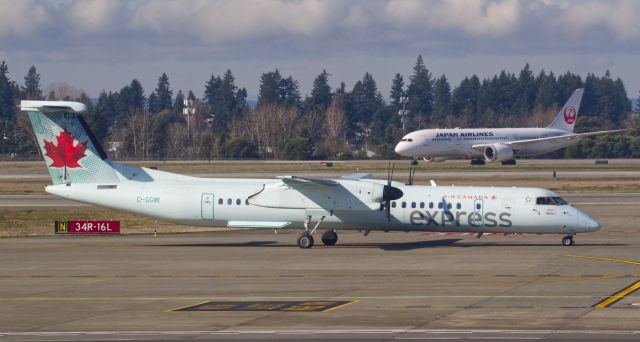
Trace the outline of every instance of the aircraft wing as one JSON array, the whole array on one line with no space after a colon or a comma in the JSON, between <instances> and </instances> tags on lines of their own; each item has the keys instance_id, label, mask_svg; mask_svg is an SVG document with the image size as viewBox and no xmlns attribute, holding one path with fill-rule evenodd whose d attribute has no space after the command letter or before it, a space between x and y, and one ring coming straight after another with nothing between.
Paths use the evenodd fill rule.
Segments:
<instances>
[{"instance_id":1,"label":"aircraft wing","mask_svg":"<svg viewBox=\"0 0 640 342\"><path fill-rule=\"evenodd\" d=\"M370 173L352 173L354 174L345 175L340 178L347 179L357 180L364 179L371 179L373 175Z\"/></svg>"},{"instance_id":2,"label":"aircraft wing","mask_svg":"<svg viewBox=\"0 0 640 342\"><path fill-rule=\"evenodd\" d=\"M558 136L549 137L534 139L519 140L515 141L504 142L503 144L512 146L513 150L518 150L520 147L540 142L567 141L576 139L580 139L585 137L606 134L622 132L628 129L618 129L616 130L611 130L599 131L584 133L575 133ZM476 144L471 147L475 150L482 151L486 147L493 144Z\"/></svg>"},{"instance_id":3,"label":"aircraft wing","mask_svg":"<svg viewBox=\"0 0 640 342\"><path fill-rule=\"evenodd\" d=\"M323 186L335 186L340 184L333 180L327 179L315 178L311 178L295 176L285 175L287 176L276 176L276 178L280 179L286 184L291 186L300 185Z\"/></svg>"}]
</instances>

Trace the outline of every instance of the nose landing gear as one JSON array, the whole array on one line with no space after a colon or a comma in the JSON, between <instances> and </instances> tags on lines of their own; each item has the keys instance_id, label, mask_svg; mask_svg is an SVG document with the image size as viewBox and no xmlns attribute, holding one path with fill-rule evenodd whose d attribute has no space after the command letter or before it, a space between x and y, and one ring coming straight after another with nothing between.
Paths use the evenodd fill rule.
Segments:
<instances>
[{"instance_id":1,"label":"nose landing gear","mask_svg":"<svg viewBox=\"0 0 640 342\"><path fill-rule=\"evenodd\" d=\"M568 235L564 237L563 237L562 241L562 245L565 246L570 246L574 244L573 235Z\"/></svg>"},{"instance_id":2,"label":"nose landing gear","mask_svg":"<svg viewBox=\"0 0 640 342\"><path fill-rule=\"evenodd\" d=\"M305 232L299 236L297 240L297 244L299 248L307 249L312 247L314 244L314 239L312 235L307 232Z\"/></svg>"}]
</instances>

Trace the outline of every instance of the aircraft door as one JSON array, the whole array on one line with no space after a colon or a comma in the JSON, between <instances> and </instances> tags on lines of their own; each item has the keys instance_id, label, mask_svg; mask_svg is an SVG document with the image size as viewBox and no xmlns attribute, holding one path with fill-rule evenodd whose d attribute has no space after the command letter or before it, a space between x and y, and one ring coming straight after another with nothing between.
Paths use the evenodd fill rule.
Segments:
<instances>
[{"instance_id":1,"label":"aircraft door","mask_svg":"<svg viewBox=\"0 0 640 342\"><path fill-rule=\"evenodd\" d=\"M204 220L213 220L214 218L214 194L210 193L203 193L201 196L201 218Z\"/></svg>"},{"instance_id":2,"label":"aircraft door","mask_svg":"<svg viewBox=\"0 0 640 342\"><path fill-rule=\"evenodd\" d=\"M473 226L480 226L484 224L484 201L485 200L481 199L474 200L473 214L469 216L469 224Z\"/></svg>"},{"instance_id":3,"label":"aircraft door","mask_svg":"<svg viewBox=\"0 0 640 342\"><path fill-rule=\"evenodd\" d=\"M458 136L456 136L452 138L451 147L451 149L453 152L460 151L462 147L462 141L463 141L462 137Z\"/></svg>"}]
</instances>

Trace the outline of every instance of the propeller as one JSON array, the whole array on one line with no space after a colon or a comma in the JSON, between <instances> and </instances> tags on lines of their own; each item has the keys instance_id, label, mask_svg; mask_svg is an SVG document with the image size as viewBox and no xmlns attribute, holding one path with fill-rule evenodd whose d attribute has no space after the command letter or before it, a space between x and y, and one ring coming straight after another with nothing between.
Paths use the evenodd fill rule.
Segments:
<instances>
[{"instance_id":1,"label":"propeller","mask_svg":"<svg viewBox=\"0 0 640 342\"><path fill-rule=\"evenodd\" d=\"M387 183L384 187L383 190L382 205L385 211L389 224L391 220L391 215L390 211L391 207L391 201L397 200L403 196L403 193L401 189L392 186L392 182L394 170L395 165L391 165L390 160L387 175Z\"/></svg>"}]
</instances>

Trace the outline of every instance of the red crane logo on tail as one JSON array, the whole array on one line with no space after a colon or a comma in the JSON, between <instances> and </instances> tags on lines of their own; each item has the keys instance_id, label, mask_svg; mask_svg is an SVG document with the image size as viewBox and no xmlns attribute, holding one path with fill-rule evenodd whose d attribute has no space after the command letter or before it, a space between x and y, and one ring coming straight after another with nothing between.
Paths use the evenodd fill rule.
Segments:
<instances>
[{"instance_id":1,"label":"red crane logo on tail","mask_svg":"<svg viewBox=\"0 0 640 342\"><path fill-rule=\"evenodd\" d=\"M575 108L572 106L567 106L569 107L565 108L563 116L564 116L564 119L567 124L573 124L576 120L577 114Z\"/></svg>"},{"instance_id":2,"label":"red crane logo on tail","mask_svg":"<svg viewBox=\"0 0 640 342\"><path fill-rule=\"evenodd\" d=\"M50 141L44 140L44 147L46 151L45 156L50 157L53 163L48 166L51 167L60 168L65 167L64 179L66 180L66 168L80 168L81 166L78 162L87 155L85 154L86 148L86 142L82 143L78 142L78 144L74 146L74 138L68 131L64 130L56 137L57 145Z\"/></svg>"}]
</instances>

